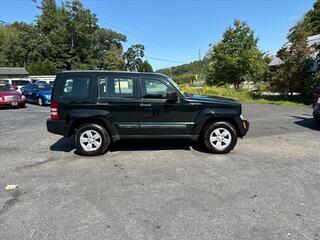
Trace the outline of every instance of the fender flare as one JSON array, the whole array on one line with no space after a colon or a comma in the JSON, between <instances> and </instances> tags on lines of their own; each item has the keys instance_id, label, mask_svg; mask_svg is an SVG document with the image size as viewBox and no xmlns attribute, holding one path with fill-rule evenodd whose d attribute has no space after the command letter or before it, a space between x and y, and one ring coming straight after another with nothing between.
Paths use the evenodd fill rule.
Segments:
<instances>
[{"instance_id":1,"label":"fender flare","mask_svg":"<svg viewBox=\"0 0 320 240\"><path fill-rule=\"evenodd\" d=\"M223 108L209 108L202 110L196 117L194 122L193 135L200 135L203 128L209 120L229 119L233 121L237 122L236 119L238 118L238 114L237 110L233 109ZM238 125L234 127L238 128Z\"/></svg>"},{"instance_id":2,"label":"fender flare","mask_svg":"<svg viewBox=\"0 0 320 240\"><path fill-rule=\"evenodd\" d=\"M74 126L79 121L89 122L95 120L101 121L107 129L106 129L110 134L113 139L119 137L118 132L116 128L115 127L114 120L110 112L108 111L103 110L87 109L76 109L70 111L66 119L67 121L67 126L65 130L65 136L69 136L72 134Z\"/></svg>"}]
</instances>

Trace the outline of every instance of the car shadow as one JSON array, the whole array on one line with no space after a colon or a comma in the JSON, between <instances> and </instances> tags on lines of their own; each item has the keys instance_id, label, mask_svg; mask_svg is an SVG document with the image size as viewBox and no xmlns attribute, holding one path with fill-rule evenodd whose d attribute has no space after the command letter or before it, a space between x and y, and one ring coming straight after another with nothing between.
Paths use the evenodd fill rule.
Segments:
<instances>
[{"instance_id":1,"label":"car shadow","mask_svg":"<svg viewBox=\"0 0 320 240\"><path fill-rule=\"evenodd\" d=\"M302 127L308 128L312 130L318 130L319 132L320 128L319 125L316 123L312 116L310 117L306 117L290 115L290 117L292 117L298 120L294 122L294 123ZM308 116L310 116L309 114Z\"/></svg>"},{"instance_id":2,"label":"car shadow","mask_svg":"<svg viewBox=\"0 0 320 240\"><path fill-rule=\"evenodd\" d=\"M180 139L136 139L132 140L123 140L116 142L110 146L109 152L110 151L140 151L173 150L185 150L190 151L192 148L196 150L200 150L201 146L198 146L198 144L190 140Z\"/></svg>"},{"instance_id":3,"label":"car shadow","mask_svg":"<svg viewBox=\"0 0 320 240\"><path fill-rule=\"evenodd\" d=\"M75 148L75 144L72 138L61 137L57 142L50 146L50 150L52 151L69 152L73 151Z\"/></svg>"},{"instance_id":4,"label":"car shadow","mask_svg":"<svg viewBox=\"0 0 320 240\"><path fill-rule=\"evenodd\" d=\"M111 144L108 150L109 152L124 151L146 151L169 150L184 150L189 151L193 149L200 152L206 152L206 150L199 144L195 142L190 140L180 139L136 139L132 140L122 140ZM50 151L70 152L74 150L74 154L81 155L76 149L74 141L70 138L62 137L57 142L50 146Z\"/></svg>"}]
</instances>

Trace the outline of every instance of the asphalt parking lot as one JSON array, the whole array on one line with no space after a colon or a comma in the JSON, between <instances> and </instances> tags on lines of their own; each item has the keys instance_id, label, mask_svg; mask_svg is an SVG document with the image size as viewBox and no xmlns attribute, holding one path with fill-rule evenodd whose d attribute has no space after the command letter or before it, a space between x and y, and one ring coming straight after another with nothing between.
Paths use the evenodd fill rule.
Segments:
<instances>
[{"instance_id":1,"label":"asphalt parking lot","mask_svg":"<svg viewBox=\"0 0 320 240\"><path fill-rule=\"evenodd\" d=\"M107 154L99 157L83 157L75 154L72 142L59 136L50 134L46 131L45 120L49 115L49 108L27 104L28 108L0 110L0 239L8 240L15 239L149 239L218 239L320 239L320 132L313 122L310 108L304 108L263 105L244 105L244 112L252 124L248 137L239 141L234 151L227 155L213 155L200 151L189 142L179 140L161 141L126 141L115 144ZM5 191L6 184L18 184L18 189L11 191Z\"/></svg>"}]
</instances>

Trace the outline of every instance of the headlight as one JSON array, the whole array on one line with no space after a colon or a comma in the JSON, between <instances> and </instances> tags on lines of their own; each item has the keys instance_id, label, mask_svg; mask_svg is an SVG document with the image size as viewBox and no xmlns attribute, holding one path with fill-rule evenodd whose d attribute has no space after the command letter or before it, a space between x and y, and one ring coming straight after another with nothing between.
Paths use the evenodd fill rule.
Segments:
<instances>
[{"instance_id":1,"label":"headlight","mask_svg":"<svg viewBox=\"0 0 320 240\"><path fill-rule=\"evenodd\" d=\"M51 95L46 95L45 97L50 100L51 99Z\"/></svg>"}]
</instances>

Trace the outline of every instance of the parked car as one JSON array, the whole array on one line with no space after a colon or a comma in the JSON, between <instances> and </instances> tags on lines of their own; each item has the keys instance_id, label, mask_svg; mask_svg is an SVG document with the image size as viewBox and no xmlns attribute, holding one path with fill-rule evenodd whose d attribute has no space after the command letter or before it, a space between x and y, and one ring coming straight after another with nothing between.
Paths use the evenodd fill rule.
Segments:
<instances>
[{"instance_id":1,"label":"parked car","mask_svg":"<svg viewBox=\"0 0 320 240\"><path fill-rule=\"evenodd\" d=\"M317 82L319 83L315 86L313 94L313 107L314 105L313 114L314 118L316 122L320 125L320 82Z\"/></svg>"},{"instance_id":2,"label":"parked car","mask_svg":"<svg viewBox=\"0 0 320 240\"><path fill-rule=\"evenodd\" d=\"M10 84L10 80L8 79L0 79L0 82L2 82Z\"/></svg>"},{"instance_id":3,"label":"parked car","mask_svg":"<svg viewBox=\"0 0 320 240\"><path fill-rule=\"evenodd\" d=\"M15 90L18 90L18 87L16 85L12 84L12 80L6 79L0 79L0 82L3 82L9 84L11 87L12 88Z\"/></svg>"},{"instance_id":4,"label":"parked car","mask_svg":"<svg viewBox=\"0 0 320 240\"><path fill-rule=\"evenodd\" d=\"M31 83L31 81L27 79L22 79L20 80L11 80L11 84L17 87L17 89L15 89L21 93L23 88L27 85Z\"/></svg>"},{"instance_id":5,"label":"parked car","mask_svg":"<svg viewBox=\"0 0 320 240\"><path fill-rule=\"evenodd\" d=\"M22 93L26 98L26 101L36 103L41 106L46 105L50 105L51 101L52 86L50 84L44 83L30 83L25 87L23 88Z\"/></svg>"},{"instance_id":6,"label":"parked car","mask_svg":"<svg viewBox=\"0 0 320 240\"><path fill-rule=\"evenodd\" d=\"M36 83L47 83L53 86L54 82L53 80L37 80Z\"/></svg>"},{"instance_id":7,"label":"parked car","mask_svg":"<svg viewBox=\"0 0 320 240\"><path fill-rule=\"evenodd\" d=\"M18 92L14 90L10 84L4 82L0 82L0 107L6 107L10 106L17 107L25 107L25 97Z\"/></svg>"},{"instance_id":8,"label":"parked car","mask_svg":"<svg viewBox=\"0 0 320 240\"><path fill-rule=\"evenodd\" d=\"M142 73L95 71L66 71L57 75L53 89L51 108L51 119L47 119L47 128L49 132L67 137L75 136L76 146L82 155L100 155L107 151L111 141L129 138L185 138L203 142L208 151L215 153L228 153L235 147L238 137L244 137L248 131L249 125L248 121L243 119L241 104L235 100L224 98L190 95L182 92L174 81L165 75L154 73Z\"/></svg>"}]
</instances>

